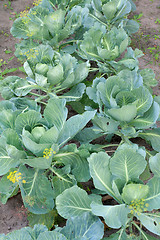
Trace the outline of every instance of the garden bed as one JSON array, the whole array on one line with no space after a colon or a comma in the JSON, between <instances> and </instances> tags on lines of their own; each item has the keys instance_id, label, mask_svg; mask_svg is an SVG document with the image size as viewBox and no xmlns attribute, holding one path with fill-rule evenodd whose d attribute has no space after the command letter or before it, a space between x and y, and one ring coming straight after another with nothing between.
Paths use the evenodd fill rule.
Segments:
<instances>
[{"instance_id":1,"label":"garden bed","mask_svg":"<svg viewBox=\"0 0 160 240\"><path fill-rule=\"evenodd\" d=\"M133 49L138 48L142 50L144 54L139 60L140 62L140 68L151 68L154 72L158 81L158 85L153 89L155 95L160 95L160 29L160 4L158 0L136 0L135 3L137 7L136 12L132 13L131 18L133 18L140 22L140 31L132 36L132 41L131 45ZM14 47L16 40L12 37L10 33L10 29L13 23L13 20L17 17L19 12L32 7L32 1L28 0L16 0L14 1L0 1L0 12L1 16L0 29L0 45L1 59L3 59L1 69L1 76L4 77L4 72L6 68L8 69L12 69L11 73L7 73L6 69L6 76L15 75L21 77L25 76L21 69L21 64L15 57L12 59L14 51ZM24 207L23 203L21 199L20 192L18 195L9 199L7 203L4 205L0 203L0 233L4 233L6 234L14 230L19 229L28 225L27 215L27 211ZM111 234L112 230L106 232ZM137 144L141 145L141 141ZM119 140L116 138L115 142ZM142 141L142 145L144 145L143 140Z\"/></svg>"}]
</instances>

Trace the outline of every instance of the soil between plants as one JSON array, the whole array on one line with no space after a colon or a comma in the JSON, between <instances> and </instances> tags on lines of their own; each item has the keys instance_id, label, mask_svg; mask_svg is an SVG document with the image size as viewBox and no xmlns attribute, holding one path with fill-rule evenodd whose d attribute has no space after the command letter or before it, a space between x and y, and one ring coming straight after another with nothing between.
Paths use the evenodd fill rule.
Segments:
<instances>
[{"instance_id":1,"label":"soil between plants","mask_svg":"<svg viewBox=\"0 0 160 240\"><path fill-rule=\"evenodd\" d=\"M138 33L134 34L132 41L132 47L141 49L145 53L144 56L139 59L140 63L140 68L151 68L154 72L158 81L158 85L152 89L155 95L160 95L160 52L159 55L159 59L155 60L154 56L150 52L148 48L156 46L160 48L160 23L155 23L156 19L160 19L160 0L134 0L138 10L132 14L132 17L141 13L144 15L139 19L140 23L140 29ZM21 66L20 62L15 58L10 61L7 60L14 55L14 47L17 40L10 35L10 29L13 23L15 15L21 11L25 10L29 7L33 7L33 0L11 0L11 8L7 7L8 1L6 0L0 0L0 18L1 16L0 25L0 59L5 60L9 64L2 66L2 71L6 68L17 68ZM0 233L4 233L6 234L11 231L19 229L23 227L28 226L27 215L27 211L24 207L20 193L18 195L8 200L8 202L4 205L0 203ZM18 70L15 72L7 75L16 75L22 77L25 75ZM105 235L106 237L113 233L114 230L107 231ZM10 50L12 52L6 55L6 50ZM156 34L159 38L154 39ZM0 100L4 100L1 98L0 96Z\"/></svg>"}]
</instances>

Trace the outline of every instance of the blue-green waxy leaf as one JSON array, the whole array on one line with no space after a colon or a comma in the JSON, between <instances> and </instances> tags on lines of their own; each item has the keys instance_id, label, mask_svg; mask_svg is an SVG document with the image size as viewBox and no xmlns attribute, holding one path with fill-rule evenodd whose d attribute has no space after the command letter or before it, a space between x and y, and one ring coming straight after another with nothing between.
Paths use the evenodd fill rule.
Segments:
<instances>
[{"instance_id":1,"label":"blue-green waxy leaf","mask_svg":"<svg viewBox=\"0 0 160 240\"><path fill-rule=\"evenodd\" d=\"M159 152L160 150L160 128L154 128L156 129L147 130L140 133L139 132L139 136L147 141L149 141L151 144L154 150Z\"/></svg>"},{"instance_id":2,"label":"blue-green waxy leaf","mask_svg":"<svg viewBox=\"0 0 160 240\"><path fill-rule=\"evenodd\" d=\"M18 182L12 183L14 182L12 182L6 177L10 174L8 173L2 177L0 181L0 202L1 200L2 204L6 204L6 203L8 199L9 198L14 195L16 195L19 189L18 184ZM18 169L14 168L16 169L12 169L10 170L15 171Z\"/></svg>"},{"instance_id":3,"label":"blue-green waxy leaf","mask_svg":"<svg viewBox=\"0 0 160 240\"><path fill-rule=\"evenodd\" d=\"M11 33L14 37L19 38L27 39L29 34L31 34L31 32L35 32L34 33L38 32L39 28L36 26L38 25L30 21L29 17L22 17L24 18L19 18L15 20L11 29Z\"/></svg>"},{"instance_id":4,"label":"blue-green waxy leaf","mask_svg":"<svg viewBox=\"0 0 160 240\"><path fill-rule=\"evenodd\" d=\"M42 122L42 118L40 113L33 110L30 110L30 111L23 113L19 114L19 115L16 119L15 124L15 128L18 134L21 134L23 129L27 127L27 130L31 130L36 126L41 124Z\"/></svg>"},{"instance_id":5,"label":"blue-green waxy leaf","mask_svg":"<svg viewBox=\"0 0 160 240\"><path fill-rule=\"evenodd\" d=\"M5 236L4 240L6 239L7 240L31 240L33 239L29 232L24 230L25 229L19 229L21 230L17 230L12 232L8 234L6 235L8 236Z\"/></svg>"},{"instance_id":6,"label":"blue-green waxy leaf","mask_svg":"<svg viewBox=\"0 0 160 240\"><path fill-rule=\"evenodd\" d=\"M130 180L135 178L139 178L140 175L144 170L147 164L147 163L142 155L131 149L123 149L125 150L120 150L115 153L110 162L110 169L111 173L117 177L123 180L127 183Z\"/></svg>"},{"instance_id":7,"label":"blue-green waxy leaf","mask_svg":"<svg viewBox=\"0 0 160 240\"><path fill-rule=\"evenodd\" d=\"M140 221L141 221L142 225L143 225L151 232L158 235L159 237L160 235L160 215L156 214L152 214L150 215L146 213L142 213L138 216L137 216Z\"/></svg>"},{"instance_id":8,"label":"blue-green waxy leaf","mask_svg":"<svg viewBox=\"0 0 160 240\"><path fill-rule=\"evenodd\" d=\"M85 212L91 212L90 203L91 205L91 200L85 191L80 188L76 186L74 186L66 190L56 198L56 207L58 212L62 217L67 218L79 216Z\"/></svg>"},{"instance_id":9,"label":"blue-green waxy leaf","mask_svg":"<svg viewBox=\"0 0 160 240\"><path fill-rule=\"evenodd\" d=\"M85 156L81 156L80 151L79 153L77 149L73 150L73 152L67 152L67 150L66 148L66 152L61 152L56 155L55 154L55 159L59 162L65 165L70 165L71 167L71 172L75 177L78 182L85 182L89 180L90 178L89 168L88 163Z\"/></svg>"},{"instance_id":10,"label":"blue-green waxy leaf","mask_svg":"<svg viewBox=\"0 0 160 240\"><path fill-rule=\"evenodd\" d=\"M29 227L26 227L19 230L14 231L8 234L7 234L5 239L12 240L23 240L23 239L25 240L38 239L39 235L44 232L47 232L48 230L46 226L42 225L35 225L33 229Z\"/></svg>"},{"instance_id":11,"label":"blue-green waxy leaf","mask_svg":"<svg viewBox=\"0 0 160 240\"><path fill-rule=\"evenodd\" d=\"M118 205L114 206L105 206L101 204L93 203L91 203L92 213L98 216L102 216L105 220L105 222L109 227L113 228L117 228L117 229L121 227L121 226L125 226L125 225L127 221L127 216L130 211L126 206L125 204Z\"/></svg>"},{"instance_id":12,"label":"blue-green waxy leaf","mask_svg":"<svg viewBox=\"0 0 160 240\"><path fill-rule=\"evenodd\" d=\"M66 225L60 232L69 239L71 240L80 239L84 238L90 240L98 240L102 238L104 233L104 226L103 224L98 217L94 216L90 213L84 213L83 215L68 219Z\"/></svg>"},{"instance_id":13,"label":"blue-green waxy leaf","mask_svg":"<svg viewBox=\"0 0 160 240\"><path fill-rule=\"evenodd\" d=\"M50 168L50 169L54 174L54 176L52 178L52 186L54 189L54 198L55 198L64 191L64 190L69 188L77 184L76 180L74 176L70 174L71 170L71 169L70 165L67 165L62 168L59 169L55 167Z\"/></svg>"},{"instance_id":14,"label":"blue-green waxy leaf","mask_svg":"<svg viewBox=\"0 0 160 240\"><path fill-rule=\"evenodd\" d=\"M5 146L0 146L0 167L1 165L0 171L0 175L3 175L7 173L10 169L11 168L17 167L19 164L22 158L23 160L26 156L25 152L23 151L18 150L17 148L11 145L7 145L4 147Z\"/></svg>"},{"instance_id":15,"label":"blue-green waxy leaf","mask_svg":"<svg viewBox=\"0 0 160 240\"><path fill-rule=\"evenodd\" d=\"M61 96L58 97L62 98L66 98L64 99L69 102L70 101L76 101L80 99L84 93L86 87L84 83L79 83L79 84L75 86L69 91Z\"/></svg>"},{"instance_id":16,"label":"blue-green waxy leaf","mask_svg":"<svg viewBox=\"0 0 160 240\"><path fill-rule=\"evenodd\" d=\"M58 232L54 231L49 231L51 232L47 231L42 233L38 236L37 240L45 240L43 239L52 240L67 240L67 238L62 234Z\"/></svg>"},{"instance_id":17,"label":"blue-green waxy leaf","mask_svg":"<svg viewBox=\"0 0 160 240\"><path fill-rule=\"evenodd\" d=\"M15 130L14 130L10 128L9 128L5 130L4 129L2 136L3 137L4 137L7 144L10 145L14 146L15 147L19 150L23 150L21 141L18 135Z\"/></svg>"},{"instance_id":18,"label":"blue-green waxy leaf","mask_svg":"<svg viewBox=\"0 0 160 240\"><path fill-rule=\"evenodd\" d=\"M133 92L132 92L136 98L137 100L138 98L137 104L136 102L137 112L138 115L142 115L147 111L148 111L152 104L153 100L153 98L148 89L144 87L140 87L140 88L133 90Z\"/></svg>"},{"instance_id":19,"label":"blue-green waxy leaf","mask_svg":"<svg viewBox=\"0 0 160 240\"><path fill-rule=\"evenodd\" d=\"M50 127L55 126L59 130L57 131L61 131L65 123L67 117L67 113L68 113L66 106L65 108L66 101L62 99L54 98L49 100L47 105L44 111L44 116L48 123Z\"/></svg>"},{"instance_id":20,"label":"blue-green waxy leaf","mask_svg":"<svg viewBox=\"0 0 160 240\"><path fill-rule=\"evenodd\" d=\"M143 116L138 117L133 120L132 120L130 124L134 126L137 129L146 129L153 126L156 122L159 116L159 110L160 112L159 104L155 102L153 102L152 106L150 108L147 112L145 112Z\"/></svg>"},{"instance_id":21,"label":"blue-green waxy leaf","mask_svg":"<svg viewBox=\"0 0 160 240\"><path fill-rule=\"evenodd\" d=\"M20 185L21 194L22 196L25 207L31 212L37 214L44 214L52 210L54 206L53 193L53 189L52 189L50 181L43 175L43 171L39 171L37 168L36 170L29 168L28 169L24 166L20 166L19 171L22 175L22 181Z\"/></svg>"},{"instance_id":22,"label":"blue-green waxy leaf","mask_svg":"<svg viewBox=\"0 0 160 240\"><path fill-rule=\"evenodd\" d=\"M15 127L15 122L16 118L19 114L21 112L17 111L14 111L14 112L11 110L10 109L6 110L5 109L1 111L0 114L0 127L2 130L2 131L8 128L14 129Z\"/></svg>"},{"instance_id":23,"label":"blue-green waxy leaf","mask_svg":"<svg viewBox=\"0 0 160 240\"><path fill-rule=\"evenodd\" d=\"M68 141L74 137L78 132L82 130L91 119L94 118L96 111L87 111L80 115L81 114L79 114L72 117L68 119L64 125L64 126L61 132L60 133L59 137L58 142L61 146L65 144Z\"/></svg>"},{"instance_id":24,"label":"blue-green waxy leaf","mask_svg":"<svg viewBox=\"0 0 160 240\"><path fill-rule=\"evenodd\" d=\"M148 211L152 211L154 209L159 209L160 205L160 177L158 176L156 176L154 177L148 181L147 185L149 186L149 193L146 199L145 198L146 202L150 205L147 207Z\"/></svg>"},{"instance_id":25,"label":"blue-green waxy leaf","mask_svg":"<svg viewBox=\"0 0 160 240\"><path fill-rule=\"evenodd\" d=\"M155 78L155 74L152 69L148 68L146 68L141 70L140 69L140 73L143 78L143 82L145 86L149 88L151 86L153 87L157 85L157 80Z\"/></svg>"},{"instance_id":26,"label":"blue-green waxy leaf","mask_svg":"<svg viewBox=\"0 0 160 240\"><path fill-rule=\"evenodd\" d=\"M120 108L113 108L108 110L109 115L115 119L115 120L129 122L135 118L137 113L136 105L134 104L127 104L129 105L125 105Z\"/></svg>"},{"instance_id":27,"label":"blue-green waxy leaf","mask_svg":"<svg viewBox=\"0 0 160 240\"><path fill-rule=\"evenodd\" d=\"M45 24L52 35L53 36L55 36L55 33L57 33L57 31L61 29L64 23L64 19L66 12L60 9L57 10L47 15L45 19Z\"/></svg>"},{"instance_id":28,"label":"blue-green waxy leaf","mask_svg":"<svg viewBox=\"0 0 160 240\"><path fill-rule=\"evenodd\" d=\"M35 56L34 57L35 64L36 63L46 63L51 62L51 59L52 61L54 55L54 51L52 47L48 45L45 45L41 44L33 49L36 51L37 51L38 54ZM36 57L36 60L35 58Z\"/></svg>"},{"instance_id":29,"label":"blue-green waxy leaf","mask_svg":"<svg viewBox=\"0 0 160 240\"><path fill-rule=\"evenodd\" d=\"M90 171L91 176L92 176L95 187L103 191L104 191L113 197L119 202L119 200L117 199L115 194L112 188L112 184L111 173L109 167L109 162L110 158L107 154L103 152L98 152L100 153L94 153L88 158Z\"/></svg>"},{"instance_id":30,"label":"blue-green waxy leaf","mask_svg":"<svg viewBox=\"0 0 160 240\"><path fill-rule=\"evenodd\" d=\"M150 157L149 161L149 165L152 172L153 173L155 174L153 175L160 176L160 153L158 153L154 156Z\"/></svg>"},{"instance_id":31,"label":"blue-green waxy leaf","mask_svg":"<svg viewBox=\"0 0 160 240\"><path fill-rule=\"evenodd\" d=\"M51 147L51 143L35 143L37 142L32 139L32 135L27 131L24 129L23 128L22 135L22 141L25 147L35 155L40 157L43 156L43 152L47 147L47 149Z\"/></svg>"},{"instance_id":32,"label":"blue-green waxy leaf","mask_svg":"<svg viewBox=\"0 0 160 240\"><path fill-rule=\"evenodd\" d=\"M124 201L126 204L130 204L132 200L140 200L146 198L146 195L147 197L149 191L149 187L147 185L139 184L129 184L127 185L123 188L122 197Z\"/></svg>"},{"instance_id":33,"label":"blue-green waxy leaf","mask_svg":"<svg viewBox=\"0 0 160 240\"><path fill-rule=\"evenodd\" d=\"M33 99L29 98L15 98L17 97L11 99L12 103L14 103L15 107L19 110L23 111L24 110L34 110L38 112L40 112L40 105L37 104Z\"/></svg>"}]
</instances>

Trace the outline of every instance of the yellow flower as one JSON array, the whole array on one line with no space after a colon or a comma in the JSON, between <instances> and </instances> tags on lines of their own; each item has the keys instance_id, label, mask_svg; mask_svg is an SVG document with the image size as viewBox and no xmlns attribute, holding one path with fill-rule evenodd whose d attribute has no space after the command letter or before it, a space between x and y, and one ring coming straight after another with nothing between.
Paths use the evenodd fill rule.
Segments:
<instances>
[{"instance_id":1,"label":"yellow flower","mask_svg":"<svg viewBox=\"0 0 160 240\"><path fill-rule=\"evenodd\" d=\"M28 59L28 60L32 58L36 58L36 57L39 53L38 54L38 50L34 49L31 49L24 53L24 54Z\"/></svg>"},{"instance_id":2,"label":"yellow flower","mask_svg":"<svg viewBox=\"0 0 160 240\"><path fill-rule=\"evenodd\" d=\"M150 205L147 203L145 205L145 199L138 199L140 200L136 199L134 200L132 200L130 206L129 204L129 209L131 209L130 213L133 214L138 214L138 215L142 212L147 211L147 207Z\"/></svg>"},{"instance_id":3,"label":"yellow flower","mask_svg":"<svg viewBox=\"0 0 160 240\"><path fill-rule=\"evenodd\" d=\"M22 174L21 173L17 171L13 171L12 173L11 171L7 177L7 180L8 178L11 182L15 183L16 182L20 182L18 181L22 179ZM24 183L26 183L26 181L24 180L21 181Z\"/></svg>"},{"instance_id":4,"label":"yellow flower","mask_svg":"<svg viewBox=\"0 0 160 240\"><path fill-rule=\"evenodd\" d=\"M43 0L35 0L33 3L34 6L38 6L42 1Z\"/></svg>"},{"instance_id":5,"label":"yellow flower","mask_svg":"<svg viewBox=\"0 0 160 240\"><path fill-rule=\"evenodd\" d=\"M43 156L44 158L49 159L49 157L53 154L51 153L56 154L56 152L51 148L48 149L47 147L43 152L44 155Z\"/></svg>"},{"instance_id":6,"label":"yellow flower","mask_svg":"<svg viewBox=\"0 0 160 240\"><path fill-rule=\"evenodd\" d=\"M30 11L27 10L22 11L20 13L20 17L23 18L24 17L28 17L28 12Z\"/></svg>"}]
</instances>

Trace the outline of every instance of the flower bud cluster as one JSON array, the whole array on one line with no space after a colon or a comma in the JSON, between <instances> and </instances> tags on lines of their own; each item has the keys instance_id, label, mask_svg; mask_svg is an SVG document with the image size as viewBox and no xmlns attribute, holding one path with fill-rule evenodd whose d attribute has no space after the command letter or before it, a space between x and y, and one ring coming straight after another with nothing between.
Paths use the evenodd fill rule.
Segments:
<instances>
[{"instance_id":1,"label":"flower bud cluster","mask_svg":"<svg viewBox=\"0 0 160 240\"><path fill-rule=\"evenodd\" d=\"M22 174L20 172L14 171L15 172L10 172L8 176L7 175L7 180L8 178L11 182L15 183L16 182L20 182L18 181L22 179ZM24 180L22 180L22 183L26 183L26 181Z\"/></svg>"},{"instance_id":2,"label":"flower bud cluster","mask_svg":"<svg viewBox=\"0 0 160 240\"><path fill-rule=\"evenodd\" d=\"M32 58L37 58L35 57L39 54L38 51L39 50L31 49L24 53L24 54L27 58L28 60Z\"/></svg>"},{"instance_id":3,"label":"flower bud cluster","mask_svg":"<svg viewBox=\"0 0 160 240\"><path fill-rule=\"evenodd\" d=\"M26 10L23 10L25 11L20 12L20 17L22 18L22 22L25 24L28 24L30 20L29 16L28 18L28 12L30 11Z\"/></svg>"},{"instance_id":4,"label":"flower bud cluster","mask_svg":"<svg viewBox=\"0 0 160 240\"><path fill-rule=\"evenodd\" d=\"M43 0L35 0L33 3L34 6L38 6L42 1Z\"/></svg>"},{"instance_id":5,"label":"flower bud cluster","mask_svg":"<svg viewBox=\"0 0 160 240\"><path fill-rule=\"evenodd\" d=\"M43 156L44 158L49 159L49 157L53 154L51 153L56 154L56 152L51 148L48 149L47 147L43 152L44 155Z\"/></svg>"},{"instance_id":6,"label":"flower bud cluster","mask_svg":"<svg viewBox=\"0 0 160 240\"><path fill-rule=\"evenodd\" d=\"M147 209L147 207L150 205L147 203L145 203L145 199L134 199L136 200L132 200L130 206L129 204L129 209L131 209L130 213L133 214L138 214L138 215L143 212L148 210Z\"/></svg>"}]
</instances>

